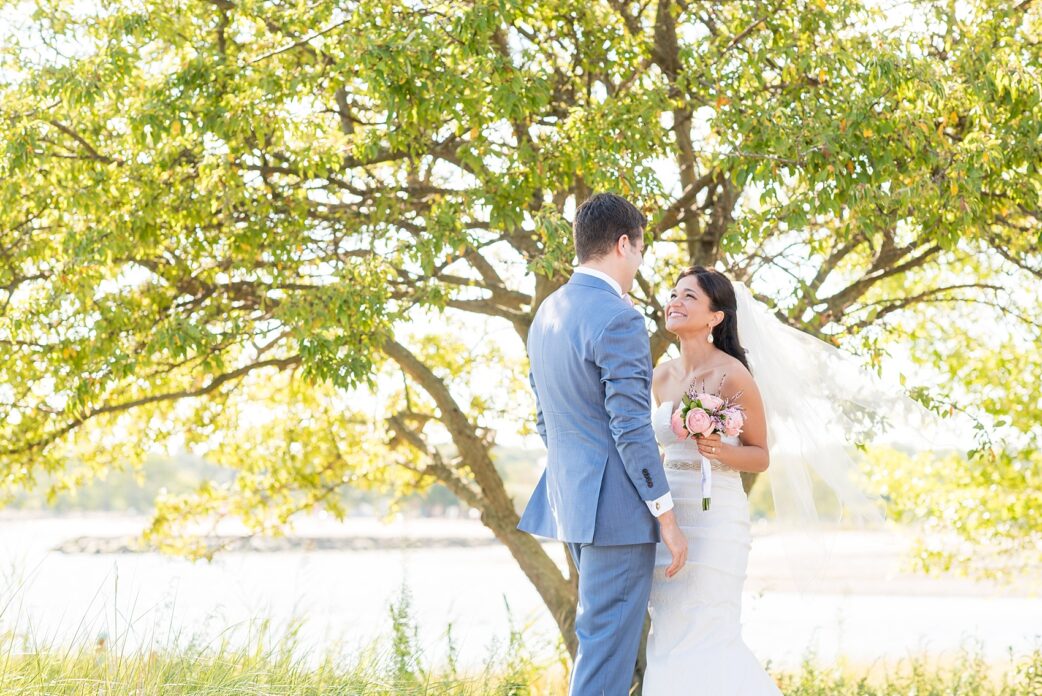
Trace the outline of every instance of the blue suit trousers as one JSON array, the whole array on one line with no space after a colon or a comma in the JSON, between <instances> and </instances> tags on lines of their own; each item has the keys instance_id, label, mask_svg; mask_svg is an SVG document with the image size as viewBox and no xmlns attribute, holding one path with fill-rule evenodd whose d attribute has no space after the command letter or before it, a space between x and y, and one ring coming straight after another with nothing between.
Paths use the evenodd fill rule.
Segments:
<instances>
[{"instance_id":1,"label":"blue suit trousers","mask_svg":"<svg viewBox=\"0 0 1042 696\"><path fill-rule=\"evenodd\" d=\"M570 696L627 696L631 684L650 594L656 545L652 543L611 546L597 546L586 543L569 543L568 547L579 571L578 603L575 626L579 644L571 681Z\"/></svg>"}]
</instances>

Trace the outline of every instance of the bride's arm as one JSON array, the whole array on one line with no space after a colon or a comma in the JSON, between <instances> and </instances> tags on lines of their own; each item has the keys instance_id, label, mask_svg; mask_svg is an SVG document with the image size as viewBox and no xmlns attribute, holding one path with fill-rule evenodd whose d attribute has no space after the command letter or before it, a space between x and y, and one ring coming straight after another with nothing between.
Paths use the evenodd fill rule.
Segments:
<instances>
[{"instance_id":1,"label":"bride's arm","mask_svg":"<svg viewBox=\"0 0 1042 696\"><path fill-rule=\"evenodd\" d=\"M662 392L661 394L662 385L665 380L665 371L664 366L660 364L653 368L652 387L651 386L653 400L656 408L662 404ZM660 447L660 460L664 465L665 459L665 453Z\"/></svg>"},{"instance_id":2,"label":"bride's arm","mask_svg":"<svg viewBox=\"0 0 1042 696\"><path fill-rule=\"evenodd\" d=\"M661 405L662 401L662 386L665 381L666 373L665 366L661 364L653 367L652 383L651 387L652 395L655 407Z\"/></svg>"},{"instance_id":3,"label":"bride's arm","mask_svg":"<svg viewBox=\"0 0 1042 696\"><path fill-rule=\"evenodd\" d=\"M769 456L765 412L759 391L751 375L746 373L732 378L729 385L733 393L741 392L738 402L745 411L745 422L737 445L730 445L719 440L717 435L698 440L698 446L703 455L716 459L732 470L748 472L764 472L769 466Z\"/></svg>"}]
</instances>

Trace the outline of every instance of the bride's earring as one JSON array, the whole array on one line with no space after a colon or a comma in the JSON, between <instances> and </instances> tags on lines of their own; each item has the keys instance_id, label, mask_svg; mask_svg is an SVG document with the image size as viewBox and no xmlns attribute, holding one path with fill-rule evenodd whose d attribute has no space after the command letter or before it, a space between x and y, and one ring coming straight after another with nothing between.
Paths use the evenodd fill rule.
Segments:
<instances>
[{"instance_id":1,"label":"bride's earring","mask_svg":"<svg viewBox=\"0 0 1042 696\"><path fill-rule=\"evenodd\" d=\"M714 342L714 339L712 331L712 327L710 325L710 331L707 338L707 342L711 344Z\"/></svg>"}]
</instances>

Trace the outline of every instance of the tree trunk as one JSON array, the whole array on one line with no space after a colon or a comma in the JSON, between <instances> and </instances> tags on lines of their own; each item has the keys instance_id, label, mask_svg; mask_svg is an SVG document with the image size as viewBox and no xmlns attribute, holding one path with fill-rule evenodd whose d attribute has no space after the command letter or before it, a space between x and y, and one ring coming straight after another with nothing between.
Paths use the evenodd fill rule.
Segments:
<instances>
[{"instance_id":1,"label":"tree trunk","mask_svg":"<svg viewBox=\"0 0 1042 696\"><path fill-rule=\"evenodd\" d=\"M432 473L445 483L466 503L480 510L482 522L509 550L521 569L532 583L555 619L570 654L574 657L577 647L574 625L577 594L573 586L534 537L517 529L519 519L513 503L494 464L490 451L494 442L480 436L475 426L462 411L445 382L403 345L389 338L384 344L384 351L433 398L439 409L439 419L447 428L457 449L460 461L453 469L444 466L436 467ZM468 472L472 477L476 489L455 472ZM434 451L420 442L420 449L431 456Z\"/></svg>"},{"instance_id":2,"label":"tree trunk","mask_svg":"<svg viewBox=\"0 0 1042 696\"><path fill-rule=\"evenodd\" d=\"M569 654L574 658L577 651L577 638L575 632L575 616L577 599L576 586L567 579L536 538L515 528L519 518L511 508L507 514L487 508L481 512L481 520L508 549L526 576L536 589L556 622Z\"/></svg>"}]
</instances>

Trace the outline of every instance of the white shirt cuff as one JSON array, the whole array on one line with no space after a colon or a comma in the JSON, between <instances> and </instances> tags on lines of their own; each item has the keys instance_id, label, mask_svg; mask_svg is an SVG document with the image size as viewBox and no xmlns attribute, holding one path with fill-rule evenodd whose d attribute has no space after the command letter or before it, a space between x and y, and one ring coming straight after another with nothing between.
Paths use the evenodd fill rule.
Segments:
<instances>
[{"instance_id":1,"label":"white shirt cuff","mask_svg":"<svg viewBox=\"0 0 1042 696\"><path fill-rule=\"evenodd\" d=\"M674 505L671 494L672 493L668 492L654 501L645 501L651 512L656 518L672 509Z\"/></svg>"}]
</instances>

